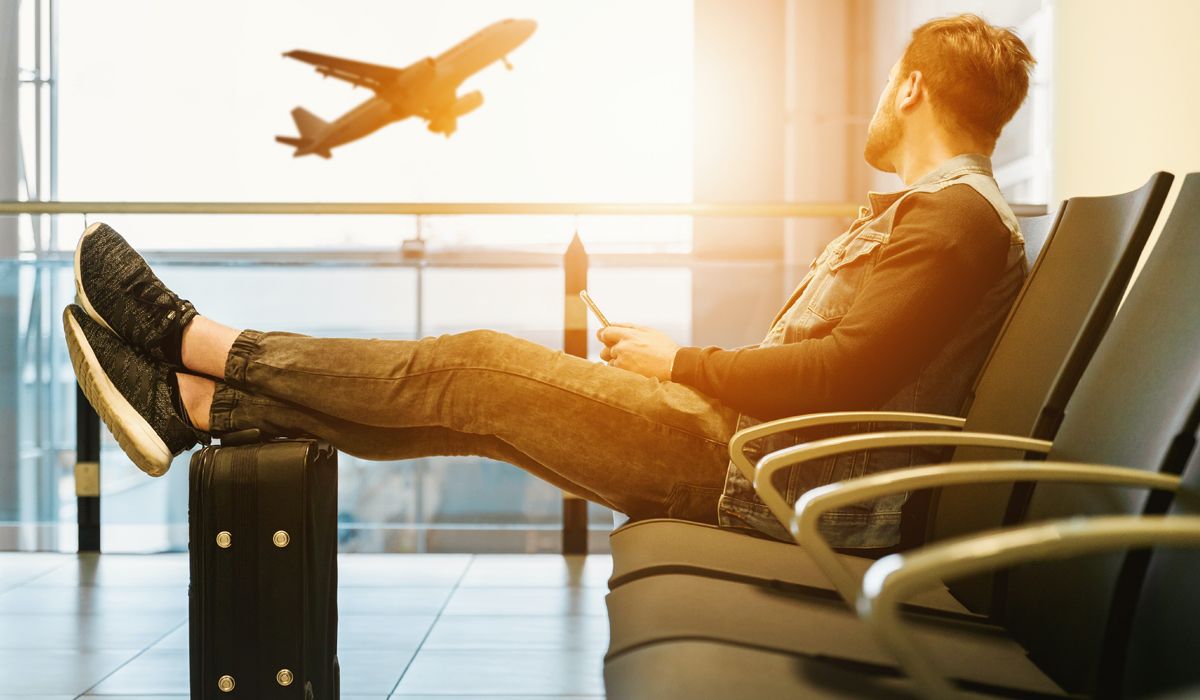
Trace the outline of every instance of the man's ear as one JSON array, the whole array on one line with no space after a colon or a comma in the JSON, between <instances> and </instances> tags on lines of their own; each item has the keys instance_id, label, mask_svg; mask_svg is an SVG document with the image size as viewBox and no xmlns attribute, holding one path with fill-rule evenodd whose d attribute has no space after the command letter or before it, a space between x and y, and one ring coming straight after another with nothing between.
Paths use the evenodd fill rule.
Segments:
<instances>
[{"instance_id":1,"label":"man's ear","mask_svg":"<svg viewBox=\"0 0 1200 700\"><path fill-rule=\"evenodd\" d=\"M922 73L918 71L911 71L900 86L897 92L897 101L896 108L898 112L907 112L916 108L925 97L925 87Z\"/></svg>"}]
</instances>

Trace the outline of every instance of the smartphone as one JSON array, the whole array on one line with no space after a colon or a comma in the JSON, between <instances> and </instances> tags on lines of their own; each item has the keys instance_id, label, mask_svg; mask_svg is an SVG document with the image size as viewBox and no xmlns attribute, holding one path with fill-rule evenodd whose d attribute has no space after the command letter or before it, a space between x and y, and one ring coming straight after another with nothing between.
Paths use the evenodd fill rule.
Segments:
<instances>
[{"instance_id":1,"label":"smartphone","mask_svg":"<svg viewBox=\"0 0 1200 700\"><path fill-rule=\"evenodd\" d=\"M610 325L608 320L591 298L586 290L582 290L578 293L581 299L593 313L595 315L602 326L606 326Z\"/></svg>"}]
</instances>

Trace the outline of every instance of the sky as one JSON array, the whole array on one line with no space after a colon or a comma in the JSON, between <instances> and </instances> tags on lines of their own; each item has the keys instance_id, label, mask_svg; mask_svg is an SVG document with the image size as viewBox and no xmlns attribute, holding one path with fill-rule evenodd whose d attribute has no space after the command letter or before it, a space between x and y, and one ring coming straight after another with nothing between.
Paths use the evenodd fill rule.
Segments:
<instances>
[{"instance_id":1,"label":"sky","mask_svg":"<svg viewBox=\"0 0 1200 700\"><path fill-rule=\"evenodd\" d=\"M275 0L163 3L146 0L64 1L60 11L60 198L65 200L320 201L610 201L683 202L691 199L692 137L692 32L690 1L487 0L302 2ZM465 82L461 91L482 90L485 105L460 120L458 132L449 139L427 131L423 122L408 119L334 151L334 159L296 158L272 137L296 133L289 111L299 105L330 121L369 97L369 91L317 75L310 66L281 57L282 52L299 48L398 67L441 53L489 23L510 17L536 19L539 30L510 56L514 71L496 63ZM415 228L412 221L175 218L169 221L130 217L130 238L153 237L156 247L302 247L321 244L375 245ZM498 241L551 244L570 236L571 220L431 220L423 227L425 235L460 244ZM592 239L656 242L685 240L691 231L684 221L591 222Z\"/></svg>"}]
</instances>

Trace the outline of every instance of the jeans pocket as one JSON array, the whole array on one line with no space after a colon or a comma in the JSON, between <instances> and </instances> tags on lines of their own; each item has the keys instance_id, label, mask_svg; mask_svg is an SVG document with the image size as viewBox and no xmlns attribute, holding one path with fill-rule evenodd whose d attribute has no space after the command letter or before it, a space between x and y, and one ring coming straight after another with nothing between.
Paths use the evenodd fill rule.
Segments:
<instances>
[{"instance_id":1,"label":"jeans pocket","mask_svg":"<svg viewBox=\"0 0 1200 700\"><path fill-rule=\"evenodd\" d=\"M676 483L672 489L666 505L667 517L714 525L718 524L718 504L722 491L720 487L700 486L688 483Z\"/></svg>"}]
</instances>

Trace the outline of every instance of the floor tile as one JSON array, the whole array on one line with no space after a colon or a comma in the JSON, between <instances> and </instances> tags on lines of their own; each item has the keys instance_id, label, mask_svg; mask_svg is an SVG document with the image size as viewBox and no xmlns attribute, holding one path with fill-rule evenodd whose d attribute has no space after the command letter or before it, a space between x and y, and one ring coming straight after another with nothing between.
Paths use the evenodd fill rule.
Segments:
<instances>
[{"instance_id":1,"label":"floor tile","mask_svg":"<svg viewBox=\"0 0 1200 700\"><path fill-rule=\"evenodd\" d=\"M185 616L179 613L145 614L135 612L97 615L47 614L27 615L0 615L0 649L46 649L69 650L126 649L144 649L159 640L184 622Z\"/></svg>"},{"instance_id":2,"label":"floor tile","mask_svg":"<svg viewBox=\"0 0 1200 700\"><path fill-rule=\"evenodd\" d=\"M471 555L435 554L345 554L338 557L338 573L339 585L345 587L368 586L455 586L472 561Z\"/></svg>"},{"instance_id":3,"label":"floor tile","mask_svg":"<svg viewBox=\"0 0 1200 700\"><path fill-rule=\"evenodd\" d=\"M340 613L338 623L338 644L339 652L354 650L381 650L414 649L420 646L436 619L434 615L377 615ZM185 623L155 643L152 650L187 650L189 646L189 626Z\"/></svg>"},{"instance_id":4,"label":"floor tile","mask_svg":"<svg viewBox=\"0 0 1200 700\"><path fill-rule=\"evenodd\" d=\"M516 700L606 700L604 695L587 696L579 695L542 695L532 699L528 696L479 694L471 695L421 695L395 694L390 697L394 700ZM345 696L341 700L348 700Z\"/></svg>"},{"instance_id":5,"label":"floor tile","mask_svg":"<svg viewBox=\"0 0 1200 700\"><path fill-rule=\"evenodd\" d=\"M108 698L113 695L143 696L148 695L187 696L190 685L188 654L185 650L151 650L142 654L90 690L90 695ZM339 654L343 698L357 694L364 694L383 699L393 688L413 656L414 650L405 650L355 651Z\"/></svg>"},{"instance_id":6,"label":"floor tile","mask_svg":"<svg viewBox=\"0 0 1200 700\"><path fill-rule=\"evenodd\" d=\"M139 655L93 688L89 692L96 695L122 694L129 695L141 695L152 694L163 695L188 694L190 690L190 671L187 651L177 650L150 650Z\"/></svg>"},{"instance_id":7,"label":"floor tile","mask_svg":"<svg viewBox=\"0 0 1200 700\"><path fill-rule=\"evenodd\" d=\"M422 644L434 623L435 615L362 615L340 614L338 622L338 648L340 654L343 650L372 649L384 650L399 649L415 649Z\"/></svg>"},{"instance_id":8,"label":"floor tile","mask_svg":"<svg viewBox=\"0 0 1200 700\"><path fill-rule=\"evenodd\" d=\"M139 653L136 649L125 650L81 651L15 650L0 650L0 686L5 692L21 698L42 694L79 694L85 691Z\"/></svg>"},{"instance_id":9,"label":"floor tile","mask_svg":"<svg viewBox=\"0 0 1200 700\"><path fill-rule=\"evenodd\" d=\"M448 615L439 618L421 650L510 649L533 649L606 650L609 638L608 620L603 616L490 616Z\"/></svg>"},{"instance_id":10,"label":"floor tile","mask_svg":"<svg viewBox=\"0 0 1200 700\"><path fill-rule=\"evenodd\" d=\"M415 654L415 650L380 650L376 651L360 650L353 650L338 653L342 696L355 694L370 695L378 697L385 697L393 690Z\"/></svg>"},{"instance_id":11,"label":"floor tile","mask_svg":"<svg viewBox=\"0 0 1200 700\"><path fill-rule=\"evenodd\" d=\"M189 646L189 626L185 619L184 623L180 625L153 645L150 649L157 650L188 650Z\"/></svg>"},{"instance_id":12,"label":"floor tile","mask_svg":"<svg viewBox=\"0 0 1200 700\"><path fill-rule=\"evenodd\" d=\"M0 614L37 614L60 613L85 615L90 614L137 612L142 613L161 613L168 612L186 615L188 604L186 587L169 587L165 586L147 587L88 587L42 586L34 582L0 594Z\"/></svg>"},{"instance_id":13,"label":"floor tile","mask_svg":"<svg viewBox=\"0 0 1200 700\"><path fill-rule=\"evenodd\" d=\"M79 700L188 700L191 696L184 694L176 694L164 695L160 694L148 695L143 694L133 695L102 695L89 694L81 696ZM357 695L349 695L342 693L339 700L384 700L388 696L379 694ZM11 700L61 700L57 696L49 697L41 696L17 698L13 696ZM75 700L75 696L62 696L62 700ZM0 700L9 700L11 696L0 696ZM490 697L486 700L495 700ZM442 700L448 700L443 696ZM481 697L475 700L483 700Z\"/></svg>"},{"instance_id":14,"label":"floor tile","mask_svg":"<svg viewBox=\"0 0 1200 700\"><path fill-rule=\"evenodd\" d=\"M408 695L449 694L476 695L505 694L523 697L538 695L603 695L602 651L443 651L423 650L412 663L393 697L400 698Z\"/></svg>"},{"instance_id":15,"label":"floor tile","mask_svg":"<svg viewBox=\"0 0 1200 700\"><path fill-rule=\"evenodd\" d=\"M350 555L339 556L339 657L343 671L343 700L402 698L498 700L535 697L586 700L602 696L602 661L608 634L603 597L612 562L607 555L564 558L554 555ZM109 700L183 700L189 692L187 601L188 561L186 555L55 555L0 553L0 700L40 697L45 700L87 697Z\"/></svg>"},{"instance_id":16,"label":"floor tile","mask_svg":"<svg viewBox=\"0 0 1200 700\"><path fill-rule=\"evenodd\" d=\"M339 614L421 615L437 614L449 598L452 588L448 587L400 587L390 588L358 587L354 588L340 587L338 593ZM0 596L0 606L4 597Z\"/></svg>"},{"instance_id":17,"label":"floor tile","mask_svg":"<svg viewBox=\"0 0 1200 700\"><path fill-rule=\"evenodd\" d=\"M0 592L29 582L40 577L69 562L71 558L70 555L47 553L0 552Z\"/></svg>"},{"instance_id":18,"label":"floor tile","mask_svg":"<svg viewBox=\"0 0 1200 700\"><path fill-rule=\"evenodd\" d=\"M548 554L544 555L476 555L460 585L466 587L502 587L506 586L527 587L589 587L606 588L612 569L612 561L610 555L568 556Z\"/></svg>"},{"instance_id":19,"label":"floor tile","mask_svg":"<svg viewBox=\"0 0 1200 700\"><path fill-rule=\"evenodd\" d=\"M481 587L471 588L463 587L456 590L443 611L443 615L607 615L604 598L607 591L603 588L524 588L508 587L486 588Z\"/></svg>"},{"instance_id":20,"label":"floor tile","mask_svg":"<svg viewBox=\"0 0 1200 700\"><path fill-rule=\"evenodd\" d=\"M187 586L189 579L189 562L186 554L135 555L102 554L78 554L64 565L36 580L39 585L54 586L136 586L140 587L157 586Z\"/></svg>"}]
</instances>

